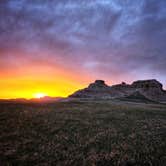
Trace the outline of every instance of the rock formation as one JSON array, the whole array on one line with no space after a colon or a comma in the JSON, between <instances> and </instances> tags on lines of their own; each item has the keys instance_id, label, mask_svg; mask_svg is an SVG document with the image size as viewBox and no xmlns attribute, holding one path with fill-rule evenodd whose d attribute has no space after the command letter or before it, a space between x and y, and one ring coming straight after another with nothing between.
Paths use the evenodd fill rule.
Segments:
<instances>
[{"instance_id":1,"label":"rock formation","mask_svg":"<svg viewBox=\"0 0 166 166\"><path fill-rule=\"evenodd\" d=\"M87 88L80 90L71 95L70 96L70 97L83 98L110 98L110 93L109 93L111 89L108 85L107 86L103 80L96 80L95 82L90 84Z\"/></svg>"},{"instance_id":2,"label":"rock formation","mask_svg":"<svg viewBox=\"0 0 166 166\"><path fill-rule=\"evenodd\" d=\"M102 80L97 80L93 83L90 84L87 88L80 90L69 96L71 98L92 98L97 99L95 98L102 99L109 99L130 97L131 98L132 96L139 97L150 100L164 102L162 101L166 101L166 91L164 91L161 83L154 79L152 80L142 80L133 82L131 85L123 82L120 84L115 85L111 86L106 85L104 81Z\"/></svg>"}]
</instances>

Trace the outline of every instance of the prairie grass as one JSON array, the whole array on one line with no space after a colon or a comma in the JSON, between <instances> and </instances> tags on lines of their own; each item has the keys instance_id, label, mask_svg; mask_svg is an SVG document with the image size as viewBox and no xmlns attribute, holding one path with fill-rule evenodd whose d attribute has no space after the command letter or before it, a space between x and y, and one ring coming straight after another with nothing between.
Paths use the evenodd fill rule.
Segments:
<instances>
[{"instance_id":1,"label":"prairie grass","mask_svg":"<svg viewBox=\"0 0 166 166\"><path fill-rule=\"evenodd\" d=\"M142 165L151 166L166 166L166 105L154 104L132 103L122 101L94 101L88 102L74 101L72 102L59 102L51 104L0 104L0 166L11 166L15 165L26 166L30 165L45 166L49 165L66 166L103 166L134 165L138 166Z\"/></svg>"}]
</instances>

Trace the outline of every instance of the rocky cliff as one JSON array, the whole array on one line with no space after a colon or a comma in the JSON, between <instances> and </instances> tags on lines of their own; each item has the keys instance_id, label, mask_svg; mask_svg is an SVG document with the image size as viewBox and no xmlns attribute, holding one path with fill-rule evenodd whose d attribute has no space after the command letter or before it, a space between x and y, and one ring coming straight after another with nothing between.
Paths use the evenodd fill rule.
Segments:
<instances>
[{"instance_id":1,"label":"rocky cliff","mask_svg":"<svg viewBox=\"0 0 166 166\"><path fill-rule=\"evenodd\" d=\"M71 98L91 98L108 99L121 98L134 96L137 94L143 96L149 100L159 101L164 102L162 101L166 101L166 91L163 90L163 87L161 83L154 79L152 80L144 80L136 81L131 84L127 84L123 82L120 84L109 86L102 80L97 80L93 83L90 84L87 88L80 90L69 96Z\"/></svg>"},{"instance_id":2,"label":"rocky cliff","mask_svg":"<svg viewBox=\"0 0 166 166\"><path fill-rule=\"evenodd\" d=\"M110 93L111 87L105 84L106 83L102 80L96 80L95 82L90 84L87 88L80 90L69 96L69 97L84 98L110 98Z\"/></svg>"},{"instance_id":3,"label":"rocky cliff","mask_svg":"<svg viewBox=\"0 0 166 166\"><path fill-rule=\"evenodd\" d=\"M150 99L158 101L166 101L166 91L163 90L163 87L161 83L154 79L155 80L147 80L132 82L134 83L130 86L134 89L138 91L145 96Z\"/></svg>"}]
</instances>

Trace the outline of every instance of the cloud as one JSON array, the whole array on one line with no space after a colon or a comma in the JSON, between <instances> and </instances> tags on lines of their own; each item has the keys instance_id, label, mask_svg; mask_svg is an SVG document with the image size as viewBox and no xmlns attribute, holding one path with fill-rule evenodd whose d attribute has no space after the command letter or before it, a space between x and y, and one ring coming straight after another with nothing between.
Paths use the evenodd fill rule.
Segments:
<instances>
[{"instance_id":1,"label":"cloud","mask_svg":"<svg viewBox=\"0 0 166 166\"><path fill-rule=\"evenodd\" d=\"M6 0L0 2L0 62L7 66L8 60L4 60L6 56L11 61L15 61L18 57L17 52L25 53L21 59L32 61L35 59L45 59L53 66L57 64L65 66L69 69L74 70L79 70L85 74L97 77L103 76L109 79L113 78L120 79L128 77L134 79L141 78L140 71L146 73L150 77L155 72L158 79L162 79L159 74L164 74L166 70L166 53L165 49L166 37L166 11L165 7L166 3L164 0L157 1L153 0L127 0L123 1L119 0L51 0L42 1L21 0Z\"/></svg>"}]
</instances>

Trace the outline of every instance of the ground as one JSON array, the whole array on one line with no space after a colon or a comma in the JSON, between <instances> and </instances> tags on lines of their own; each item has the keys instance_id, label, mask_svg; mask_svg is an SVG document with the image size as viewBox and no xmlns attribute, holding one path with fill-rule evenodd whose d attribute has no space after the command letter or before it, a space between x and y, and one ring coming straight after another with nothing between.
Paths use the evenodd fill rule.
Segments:
<instances>
[{"instance_id":1,"label":"ground","mask_svg":"<svg viewBox=\"0 0 166 166\"><path fill-rule=\"evenodd\" d=\"M17 165L24 166L30 165L45 166L49 165L66 166L116 166L120 165L125 166L135 165L138 166L142 165L151 166L164 166L166 162L166 105L162 104L142 103L133 103L125 101L111 101L86 101L60 102L49 104L0 104L0 166L13 166Z\"/></svg>"}]
</instances>

